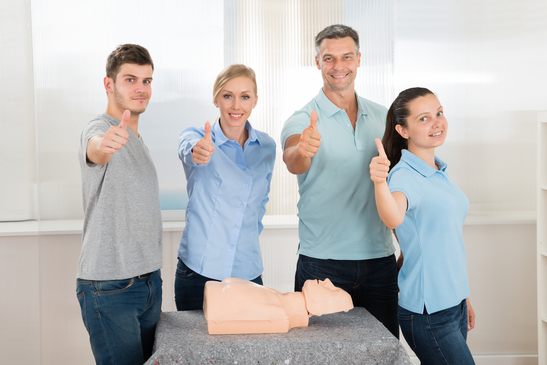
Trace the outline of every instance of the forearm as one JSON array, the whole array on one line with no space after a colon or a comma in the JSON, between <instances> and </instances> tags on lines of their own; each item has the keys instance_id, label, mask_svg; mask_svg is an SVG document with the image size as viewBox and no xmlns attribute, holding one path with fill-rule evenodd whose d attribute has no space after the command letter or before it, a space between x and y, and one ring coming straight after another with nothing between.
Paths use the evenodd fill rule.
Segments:
<instances>
[{"instance_id":1,"label":"forearm","mask_svg":"<svg viewBox=\"0 0 547 365\"><path fill-rule=\"evenodd\" d=\"M406 209L406 204L403 209L401 202L397 201L390 191L387 182L375 183L375 197L377 209L381 219L389 229L393 229L399 226L403 222Z\"/></svg>"},{"instance_id":2,"label":"forearm","mask_svg":"<svg viewBox=\"0 0 547 365\"><path fill-rule=\"evenodd\" d=\"M283 160L286 165L289 172L296 175L302 174L308 171L311 165L311 158L304 157L298 153L298 144L292 146L286 147L283 154Z\"/></svg>"},{"instance_id":3,"label":"forearm","mask_svg":"<svg viewBox=\"0 0 547 365\"><path fill-rule=\"evenodd\" d=\"M103 135L95 135L88 140L86 151L86 156L87 160L95 164L100 165L104 165L108 163L112 157L112 154L107 154L101 153L99 147L104 137Z\"/></svg>"}]
</instances>

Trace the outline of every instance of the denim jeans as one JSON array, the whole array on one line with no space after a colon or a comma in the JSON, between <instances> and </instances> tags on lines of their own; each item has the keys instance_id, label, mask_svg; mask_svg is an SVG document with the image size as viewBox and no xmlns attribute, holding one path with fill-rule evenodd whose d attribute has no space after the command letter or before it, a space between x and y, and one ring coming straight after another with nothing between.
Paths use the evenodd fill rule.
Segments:
<instances>
[{"instance_id":1,"label":"denim jeans","mask_svg":"<svg viewBox=\"0 0 547 365\"><path fill-rule=\"evenodd\" d=\"M429 315L425 309L423 314L418 314L407 310L399 306L398 315L401 329L405 339L420 360L422 365L426 365L430 364L435 365L467 365L475 363L466 342L468 326L467 321L467 306L465 299L461 303L455 306Z\"/></svg>"},{"instance_id":2,"label":"denim jeans","mask_svg":"<svg viewBox=\"0 0 547 365\"><path fill-rule=\"evenodd\" d=\"M323 280L329 278L333 284L349 293L352 298L354 307L364 307L386 327L395 337L399 339L399 326L397 317L398 299L398 292L396 260L394 255L383 258L364 260L329 260L312 258L304 255L299 255L295 277L295 291L301 291L305 281L309 279Z\"/></svg>"},{"instance_id":3,"label":"denim jeans","mask_svg":"<svg viewBox=\"0 0 547 365\"><path fill-rule=\"evenodd\" d=\"M146 277L136 277L120 280L96 281L77 279L76 291L84 324L90 336L91 347L97 364L125 364L129 365L142 364L151 356L154 342L155 328L160 316L162 300L162 285L161 274L159 270Z\"/></svg>"},{"instance_id":4,"label":"denim jeans","mask_svg":"<svg viewBox=\"0 0 547 365\"><path fill-rule=\"evenodd\" d=\"M179 258L175 275L175 302L178 311L193 310L198 310L203 308L204 288L206 281L220 281L205 277L195 272L186 266L183 261ZM262 285L263 283L261 276L258 277L250 281Z\"/></svg>"}]
</instances>

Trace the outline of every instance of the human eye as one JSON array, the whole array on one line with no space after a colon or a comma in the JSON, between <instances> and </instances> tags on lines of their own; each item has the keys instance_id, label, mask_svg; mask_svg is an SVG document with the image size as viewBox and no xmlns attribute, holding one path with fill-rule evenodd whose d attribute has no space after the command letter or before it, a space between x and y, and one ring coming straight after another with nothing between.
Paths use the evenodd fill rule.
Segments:
<instances>
[{"instance_id":1,"label":"human eye","mask_svg":"<svg viewBox=\"0 0 547 365\"><path fill-rule=\"evenodd\" d=\"M444 116L444 112L443 111L439 111L437 114L438 117L443 116Z\"/></svg>"},{"instance_id":2,"label":"human eye","mask_svg":"<svg viewBox=\"0 0 547 365\"><path fill-rule=\"evenodd\" d=\"M152 80L144 80L144 82L142 83L147 84L151 84Z\"/></svg>"},{"instance_id":3,"label":"human eye","mask_svg":"<svg viewBox=\"0 0 547 365\"><path fill-rule=\"evenodd\" d=\"M421 122L425 122L429 119L425 116L419 119Z\"/></svg>"},{"instance_id":4,"label":"human eye","mask_svg":"<svg viewBox=\"0 0 547 365\"><path fill-rule=\"evenodd\" d=\"M126 81L128 82L132 82L135 80L132 78L127 78Z\"/></svg>"},{"instance_id":5,"label":"human eye","mask_svg":"<svg viewBox=\"0 0 547 365\"><path fill-rule=\"evenodd\" d=\"M232 98L231 97L231 95L229 94L225 94L224 93L223 98L228 99Z\"/></svg>"},{"instance_id":6,"label":"human eye","mask_svg":"<svg viewBox=\"0 0 547 365\"><path fill-rule=\"evenodd\" d=\"M247 95L243 95L242 98L244 100L248 100L249 98L249 96Z\"/></svg>"}]
</instances>

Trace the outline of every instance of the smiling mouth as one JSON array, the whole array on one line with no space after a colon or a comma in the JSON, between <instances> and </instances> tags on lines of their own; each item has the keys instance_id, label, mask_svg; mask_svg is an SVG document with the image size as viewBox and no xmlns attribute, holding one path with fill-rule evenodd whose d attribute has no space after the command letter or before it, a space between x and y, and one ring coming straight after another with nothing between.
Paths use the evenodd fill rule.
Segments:
<instances>
[{"instance_id":1,"label":"smiling mouth","mask_svg":"<svg viewBox=\"0 0 547 365\"><path fill-rule=\"evenodd\" d=\"M229 113L230 116L234 118L239 118L244 114L235 114Z\"/></svg>"},{"instance_id":2,"label":"smiling mouth","mask_svg":"<svg viewBox=\"0 0 547 365\"><path fill-rule=\"evenodd\" d=\"M343 74L345 75L331 75L332 78L337 79L341 79L347 76L347 74Z\"/></svg>"},{"instance_id":3,"label":"smiling mouth","mask_svg":"<svg viewBox=\"0 0 547 365\"><path fill-rule=\"evenodd\" d=\"M442 134L442 131L435 133L430 135L431 137L435 137L438 136Z\"/></svg>"}]
</instances>

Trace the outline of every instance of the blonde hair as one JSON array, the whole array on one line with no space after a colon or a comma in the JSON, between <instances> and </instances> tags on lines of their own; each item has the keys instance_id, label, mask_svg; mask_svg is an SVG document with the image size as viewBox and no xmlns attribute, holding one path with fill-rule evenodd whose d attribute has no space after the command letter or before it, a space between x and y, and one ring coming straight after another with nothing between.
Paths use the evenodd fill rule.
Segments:
<instances>
[{"instance_id":1,"label":"blonde hair","mask_svg":"<svg viewBox=\"0 0 547 365\"><path fill-rule=\"evenodd\" d=\"M253 69L242 64L234 64L227 67L223 70L218 75L214 84L213 95L213 100L215 100L218 94L225 84L231 80L240 77L248 77L253 82L255 95L257 94L257 90L256 75Z\"/></svg>"}]
</instances>

